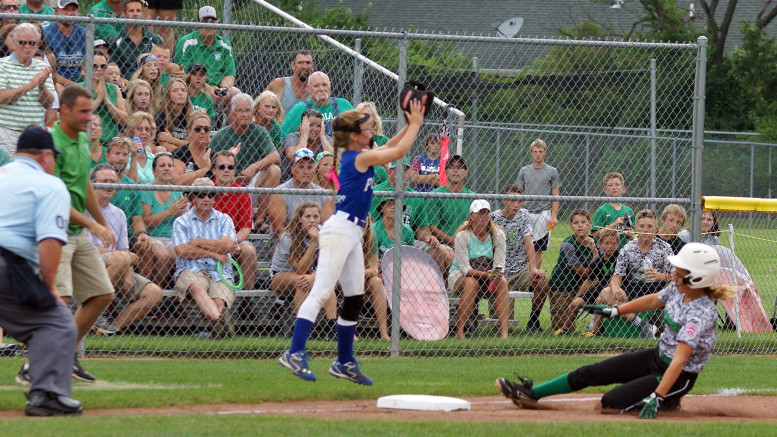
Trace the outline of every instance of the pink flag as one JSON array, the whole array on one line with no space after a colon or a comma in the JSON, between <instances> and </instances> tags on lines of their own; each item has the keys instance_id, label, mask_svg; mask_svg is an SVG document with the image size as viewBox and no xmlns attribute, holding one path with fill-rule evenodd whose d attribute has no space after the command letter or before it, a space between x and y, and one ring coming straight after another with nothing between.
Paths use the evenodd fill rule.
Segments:
<instances>
[{"instance_id":1,"label":"pink flag","mask_svg":"<svg viewBox=\"0 0 777 437\"><path fill-rule=\"evenodd\" d=\"M448 125L447 118L443 123L442 129L441 130L439 143L441 147L441 154L439 171L440 173L440 186L443 186L447 184L447 177L444 170L445 169L445 165L449 156L449 148L450 140L449 135L450 133Z\"/></svg>"}]
</instances>

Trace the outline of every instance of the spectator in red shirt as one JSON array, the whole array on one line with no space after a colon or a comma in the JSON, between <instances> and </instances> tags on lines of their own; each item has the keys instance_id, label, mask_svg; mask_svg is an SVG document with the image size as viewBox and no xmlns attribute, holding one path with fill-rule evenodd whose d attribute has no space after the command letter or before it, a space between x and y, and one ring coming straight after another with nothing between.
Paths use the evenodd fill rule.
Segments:
<instances>
[{"instance_id":1,"label":"spectator in red shirt","mask_svg":"<svg viewBox=\"0 0 777 437\"><path fill-rule=\"evenodd\" d=\"M253 227L253 208L249 193L220 193L215 199L213 208L229 216L234 223L239 250L232 254L238 263L244 275L246 289L254 289L257 273L257 256L255 247L247 239ZM235 177L236 159L234 154L226 149L214 153L212 172L214 176L214 182L217 187L242 187L235 183Z\"/></svg>"}]
</instances>

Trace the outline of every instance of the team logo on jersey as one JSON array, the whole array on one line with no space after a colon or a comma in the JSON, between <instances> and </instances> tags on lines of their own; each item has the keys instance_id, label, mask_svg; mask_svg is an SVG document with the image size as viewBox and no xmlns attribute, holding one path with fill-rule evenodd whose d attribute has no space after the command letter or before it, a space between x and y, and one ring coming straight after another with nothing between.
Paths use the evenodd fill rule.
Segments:
<instances>
[{"instance_id":1,"label":"team logo on jersey","mask_svg":"<svg viewBox=\"0 0 777 437\"><path fill-rule=\"evenodd\" d=\"M221 59L221 53L215 53L214 56L216 60L216 61L220 61Z\"/></svg>"},{"instance_id":2,"label":"team logo on jersey","mask_svg":"<svg viewBox=\"0 0 777 437\"><path fill-rule=\"evenodd\" d=\"M694 338L699 331L699 327L693 323L688 323L685 328L687 338Z\"/></svg>"}]
</instances>

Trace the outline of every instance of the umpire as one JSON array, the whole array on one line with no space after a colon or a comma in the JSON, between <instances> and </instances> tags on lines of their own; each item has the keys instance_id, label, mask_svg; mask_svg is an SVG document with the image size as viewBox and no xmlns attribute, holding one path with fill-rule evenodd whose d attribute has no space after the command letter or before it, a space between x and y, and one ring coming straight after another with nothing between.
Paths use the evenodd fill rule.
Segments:
<instances>
[{"instance_id":1,"label":"umpire","mask_svg":"<svg viewBox=\"0 0 777 437\"><path fill-rule=\"evenodd\" d=\"M32 416L77 415L83 412L81 403L71 398L71 378L77 331L73 316L59 297L55 282L62 247L67 241L68 218L70 214L70 196L62 180L52 176L58 151L49 133L40 127L30 127L19 136L15 161L0 168L0 234L0 326L17 340L26 343L29 349L31 388L27 398L25 413Z\"/></svg>"}]
</instances>

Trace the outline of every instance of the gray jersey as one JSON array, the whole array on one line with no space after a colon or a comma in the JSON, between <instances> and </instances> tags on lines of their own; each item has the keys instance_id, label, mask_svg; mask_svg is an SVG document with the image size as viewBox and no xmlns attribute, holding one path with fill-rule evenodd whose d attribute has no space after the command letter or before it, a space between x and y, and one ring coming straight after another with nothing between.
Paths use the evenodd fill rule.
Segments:
<instances>
[{"instance_id":1,"label":"gray jersey","mask_svg":"<svg viewBox=\"0 0 777 437\"><path fill-rule=\"evenodd\" d=\"M532 164L520 168L516 185L523 187L524 190L523 195L552 195L551 190L556 189L561 187L560 179L557 170L553 167L546 164L539 168L537 168ZM536 213L551 209L551 201L531 201L527 200L523 205L530 213Z\"/></svg>"},{"instance_id":2,"label":"gray jersey","mask_svg":"<svg viewBox=\"0 0 777 437\"><path fill-rule=\"evenodd\" d=\"M511 276L516 274L528 264L523 240L525 236L531 236L531 229L529 215L527 209L521 208L513 218L509 219L502 215L502 210L494 211L491 215L493 222L502 228L506 236L506 251L505 276Z\"/></svg>"},{"instance_id":3,"label":"gray jersey","mask_svg":"<svg viewBox=\"0 0 777 437\"><path fill-rule=\"evenodd\" d=\"M622 277L623 281L645 281L644 275L645 267L648 266L661 273L671 273L674 268L667 258L674 255L670 245L658 237L653 237L652 245L647 253L642 253L638 244L638 240L632 240L620 249L615 268L614 274Z\"/></svg>"},{"instance_id":4,"label":"gray jersey","mask_svg":"<svg viewBox=\"0 0 777 437\"><path fill-rule=\"evenodd\" d=\"M319 195L313 194L281 194L286 208L286 216L285 223L287 226L294 216L296 210L299 205L307 201L312 201L323 207L324 202L327 200L327 196L323 194ZM290 180L278 186L278 188L291 189L297 188L294 185L293 180ZM310 182L310 185L304 189L323 189L323 188Z\"/></svg>"},{"instance_id":5,"label":"gray jersey","mask_svg":"<svg viewBox=\"0 0 777 437\"><path fill-rule=\"evenodd\" d=\"M694 300L690 302L683 302L685 294L679 293L675 284L671 284L659 292L658 299L665 304L664 314L665 328L659 340L659 349L667 357L672 358L679 341L688 344L693 350L691 354L683 368L684 371L695 373L701 372L705 364L712 355L716 341L716 321L718 315L714 301L706 296Z\"/></svg>"},{"instance_id":6,"label":"gray jersey","mask_svg":"<svg viewBox=\"0 0 777 437\"><path fill-rule=\"evenodd\" d=\"M291 272L295 270L289 261L288 255L289 257L292 240L288 232L284 232L281 236L275 248L271 262L271 271L275 273L282 272ZM303 241L306 247L309 245L310 241L307 237ZM309 270L314 272L316 263L314 262Z\"/></svg>"}]
</instances>

